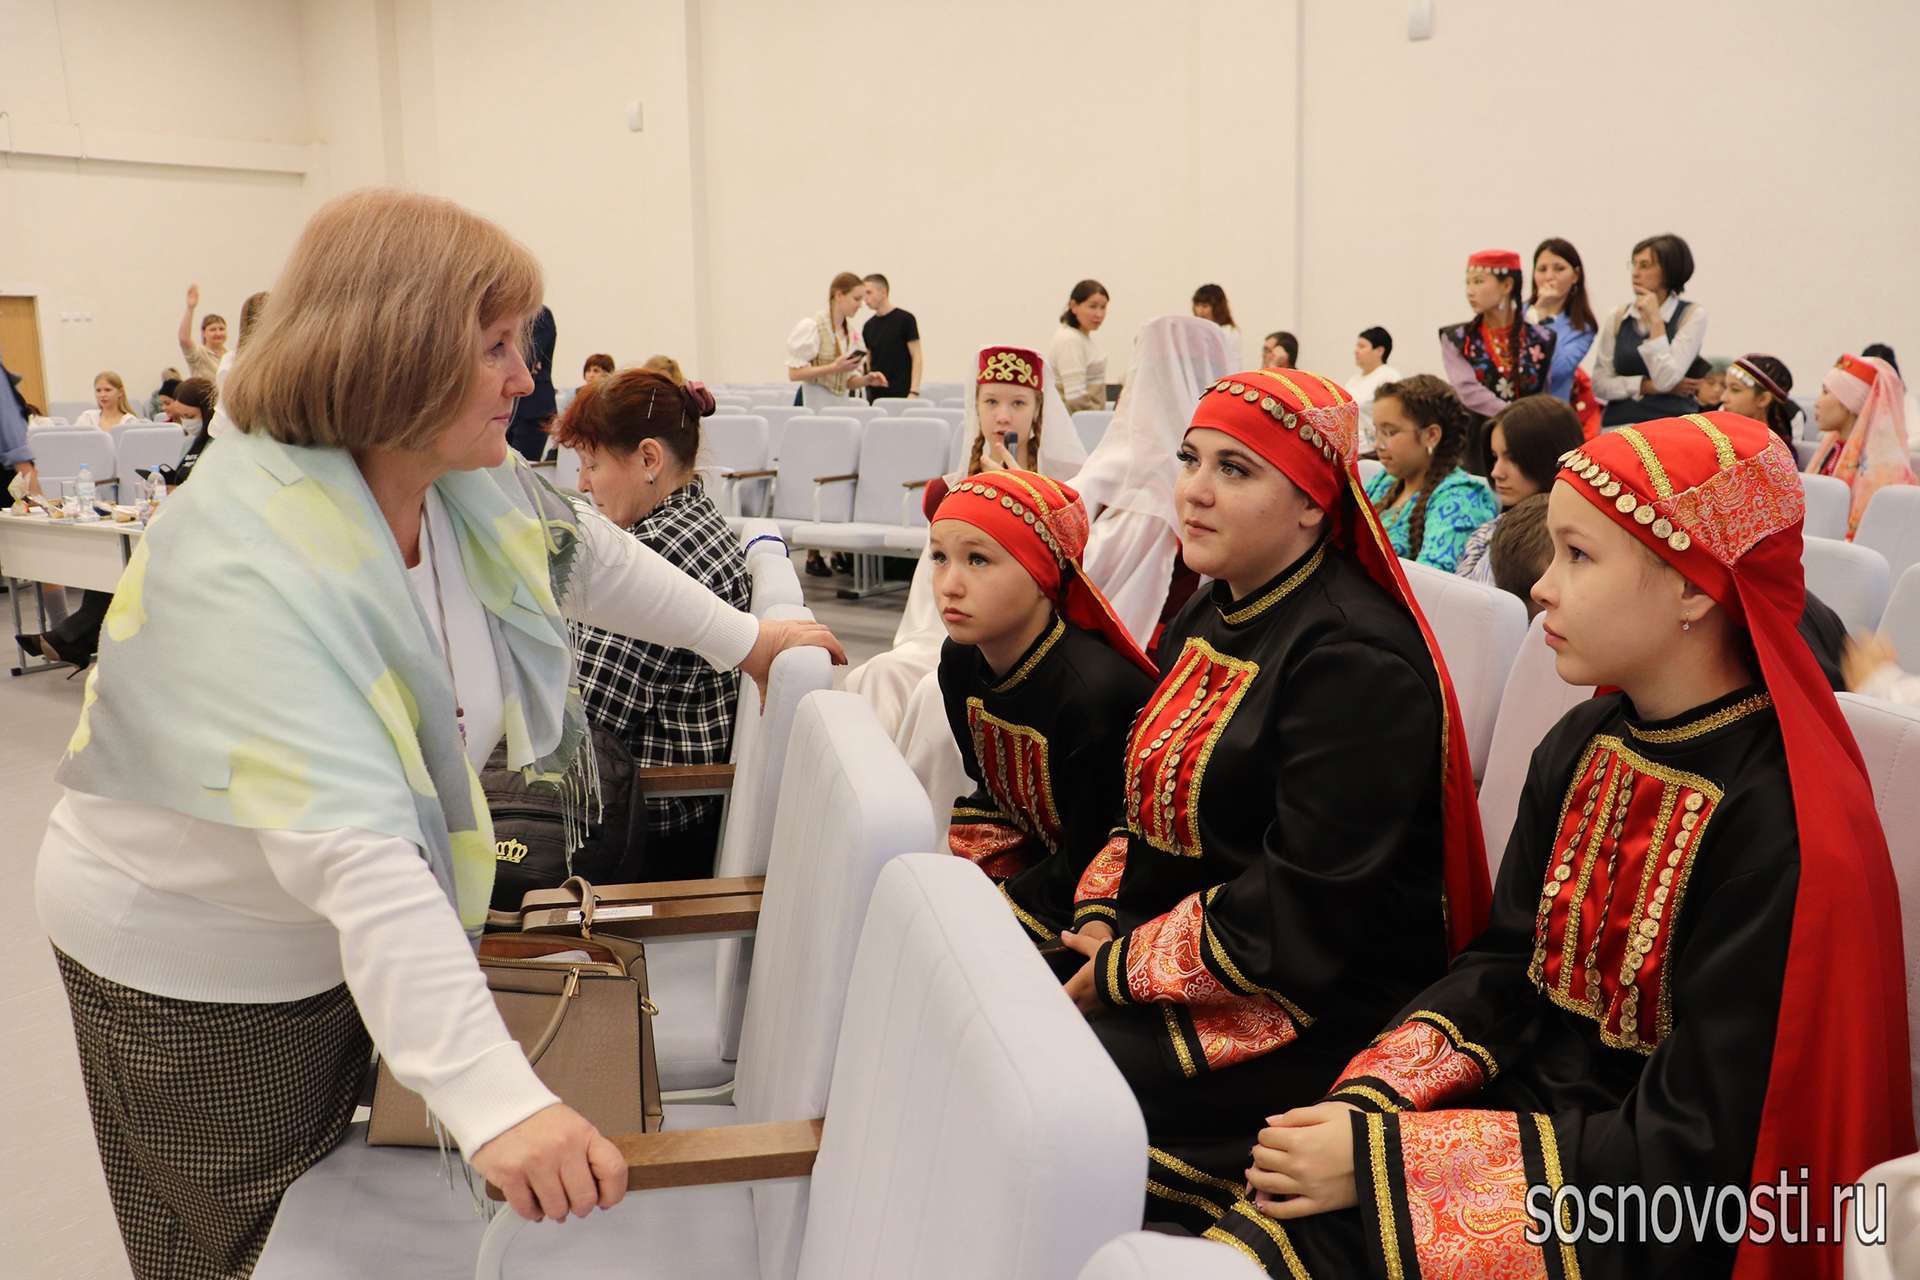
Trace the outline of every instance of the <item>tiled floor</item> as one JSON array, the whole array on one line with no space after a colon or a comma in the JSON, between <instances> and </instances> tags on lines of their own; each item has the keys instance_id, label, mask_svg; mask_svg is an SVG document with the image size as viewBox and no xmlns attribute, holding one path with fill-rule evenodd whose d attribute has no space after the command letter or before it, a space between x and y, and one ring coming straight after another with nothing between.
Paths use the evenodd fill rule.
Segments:
<instances>
[{"instance_id":1,"label":"tiled floor","mask_svg":"<svg viewBox=\"0 0 1920 1280\"><path fill-rule=\"evenodd\" d=\"M130 1274L118 1239L92 1139L63 990L48 946L32 911L33 866L48 812L58 796L52 775L78 715L83 682L62 670L9 679L0 666L0 884L8 888L9 902L0 936L0 1193L0 1275L10 1280L125 1280ZM805 578L809 606L837 633L855 663L889 647L905 600L902 592L852 602L834 599L832 584ZM0 617L10 618L0 594Z\"/></svg>"}]
</instances>

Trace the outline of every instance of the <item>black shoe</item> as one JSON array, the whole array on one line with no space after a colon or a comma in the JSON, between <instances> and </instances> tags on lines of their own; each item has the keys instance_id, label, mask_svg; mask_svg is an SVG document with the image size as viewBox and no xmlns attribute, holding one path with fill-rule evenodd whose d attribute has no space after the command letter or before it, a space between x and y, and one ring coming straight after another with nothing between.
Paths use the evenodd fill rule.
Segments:
<instances>
[{"instance_id":1,"label":"black shoe","mask_svg":"<svg viewBox=\"0 0 1920 1280\"><path fill-rule=\"evenodd\" d=\"M26 635L16 633L16 643L29 652L37 652L48 661L69 664L81 670L87 669L91 662L93 655L79 652L49 634Z\"/></svg>"},{"instance_id":2,"label":"black shoe","mask_svg":"<svg viewBox=\"0 0 1920 1280\"><path fill-rule=\"evenodd\" d=\"M837 573L851 573L853 569L853 563L850 555L845 553L834 553L830 561L831 571Z\"/></svg>"},{"instance_id":3,"label":"black shoe","mask_svg":"<svg viewBox=\"0 0 1920 1280\"><path fill-rule=\"evenodd\" d=\"M808 576L819 577L829 577L833 575L833 571L828 565L825 560L816 554L811 554L806 560L804 570Z\"/></svg>"}]
</instances>

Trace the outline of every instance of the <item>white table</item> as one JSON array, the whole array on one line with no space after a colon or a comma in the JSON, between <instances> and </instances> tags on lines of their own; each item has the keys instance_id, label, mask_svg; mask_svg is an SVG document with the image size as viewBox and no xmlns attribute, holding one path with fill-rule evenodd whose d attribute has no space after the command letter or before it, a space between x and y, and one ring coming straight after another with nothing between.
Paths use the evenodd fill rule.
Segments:
<instances>
[{"instance_id":1,"label":"white table","mask_svg":"<svg viewBox=\"0 0 1920 1280\"><path fill-rule=\"evenodd\" d=\"M25 628L20 606L21 592L42 581L108 592L115 590L135 542L144 534L144 524L106 521L84 523L38 515L22 517L0 512L0 575L10 580L9 594L16 634ZM17 648L19 663L10 670L13 676L60 666ZM41 621L43 631L47 623L43 613Z\"/></svg>"}]
</instances>

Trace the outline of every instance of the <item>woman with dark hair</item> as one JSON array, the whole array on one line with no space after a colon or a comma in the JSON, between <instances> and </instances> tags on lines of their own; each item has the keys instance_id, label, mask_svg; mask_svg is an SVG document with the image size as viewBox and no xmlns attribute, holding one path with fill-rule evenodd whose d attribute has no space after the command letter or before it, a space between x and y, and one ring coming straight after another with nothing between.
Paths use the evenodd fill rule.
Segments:
<instances>
[{"instance_id":1,"label":"woman with dark hair","mask_svg":"<svg viewBox=\"0 0 1920 1280\"><path fill-rule=\"evenodd\" d=\"M1237 363L1241 357L1240 352L1241 336L1234 320L1228 300L1223 288L1217 284L1207 283L1196 289L1191 300L1192 314L1198 318L1211 321L1224 329Z\"/></svg>"},{"instance_id":2,"label":"woman with dark hair","mask_svg":"<svg viewBox=\"0 0 1920 1280\"><path fill-rule=\"evenodd\" d=\"M1764 423L1790 447L1793 442L1793 417L1802 411L1789 396L1794 382L1790 370L1775 356L1752 353L1734 360L1726 372L1726 383L1721 408Z\"/></svg>"},{"instance_id":3,"label":"woman with dark hair","mask_svg":"<svg viewBox=\"0 0 1920 1280\"><path fill-rule=\"evenodd\" d=\"M694 472L701 439L700 419L715 412L714 398L699 382L680 385L663 373L635 368L583 386L555 431L559 442L580 452L580 488L608 518L727 604L745 611L750 593L744 551ZM738 672L716 670L691 650L643 641L601 627L575 622L573 626L580 689L588 720L619 737L640 767L720 763L730 751ZM647 802L644 880L687 879L710 875L719 832L720 802L716 797L655 799Z\"/></svg>"},{"instance_id":4,"label":"woman with dark hair","mask_svg":"<svg viewBox=\"0 0 1920 1280\"><path fill-rule=\"evenodd\" d=\"M1519 255L1511 250L1486 250L1471 255L1466 266L1466 297L1475 319L1439 330L1443 367L1463 406L1477 416L1464 456L1472 470L1483 475L1489 466L1479 423L1502 412L1514 399L1547 391L1549 374L1557 343L1553 331L1527 321L1521 301L1523 271Z\"/></svg>"},{"instance_id":5,"label":"woman with dark hair","mask_svg":"<svg viewBox=\"0 0 1920 1280\"><path fill-rule=\"evenodd\" d=\"M1635 245L1630 263L1634 302L1615 311L1601 328L1593 375L1594 390L1606 403L1601 425L1611 427L1696 412L1698 379L1688 375L1704 344L1707 322L1705 307L1679 296L1694 272L1693 256L1684 239L1669 233L1648 238Z\"/></svg>"},{"instance_id":6,"label":"woman with dark hair","mask_svg":"<svg viewBox=\"0 0 1920 1280\"><path fill-rule=\"evenodd\" d=\"M1366 484L1366 492L1397 555L1452 573L1472 532L1497 516L1498 504L1485 482L1461 466L1473 424L1472 417L1447 382L1427 373L1381 385L1374 397L1374 422L1378 455L1385 469Z\"/></svg>"},{"instance_id":7,"label":"woman with dark hair","mask_svg":"<svg viewBox=\"0 0 1920 1280\"><path fill-rule=\"evenodd\" d=\"M867 353L859 347L859 333L850 327L850 321L864 301L862 277L850 272L841 272L831 280L827 308L796 323L788 338L788 380L802 384L794 403L818 409L849 401L849 390L870 386L887 386L884 374L860 372Z\"/></svg>"},{"instance_id":8,"label":"woman with dark hair","mask_svg":"<svg viewBox=\"0 0 1920 1280\"><path fill-rule=\"evenodd\" d=\"M1574 246L1564 238L1552 237L1543 240L1535 250L1527 319L1554 332L1556 341L1548 377L1547 392L1571 403L1590 436L1598 429L1600 408L1589 375L1579 367L1597 335L1598 324L1589 301L1582 259Z\"/></svg>"},{"instance_id":9,"label":"woman with dark hair","mask_svg":"<svg viewBox=\"0 0 1920 1280\"><path fill-rule=\"evenodd\" d=\"M1493 462L1489 479L1501 511L1471 534L1454 570L1458 575L1489 583L1496 581L1489 549L1500 520L1528 497L1548 490L1559 467L1559 456L1579 446L1585 437L1579 417L1567 402L1548 393L1522 398L1489 424L1488 443Z\"/></svg>"},{"instance_id":10,"label":"woman with dark hair","mask_svg":"<svg viewBox=\"0 0 1920 1280\"><path fill-rule=\"evenodd\" d=\"M1055 382L1069 411L1106 408L1106 358L1091 336L1104 324L1109 301L1108 292L1098 280L1082 279L1072 290L1068 306L1060 316L1060 325L1050 345L1049 357Z\"/></svg>"}]
</instances>

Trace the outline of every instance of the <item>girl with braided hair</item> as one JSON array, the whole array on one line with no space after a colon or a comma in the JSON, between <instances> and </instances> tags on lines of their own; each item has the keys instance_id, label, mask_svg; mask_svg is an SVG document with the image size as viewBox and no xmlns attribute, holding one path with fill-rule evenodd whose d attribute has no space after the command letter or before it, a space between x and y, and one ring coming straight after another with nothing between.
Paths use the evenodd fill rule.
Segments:
<instances>
[{"instance_id":1,"label":"girl with braided hair","mask_svg":"<svg viewBox=\"0 0 1920 1280\"><path fill-rule=\"evenodd\" d=\"M1499 503L1485 483L1461 467L1475 421L1447 381L1425 373L1382 385L1375 393L1374 418L1378 456L1386 469L1369 482L1366 490L1397 555L1452 574L1474 530L1498 516Z\"/></svg>"},{"instance_id":2,"label":"girl with braided hair","mask_svg":"<svg viewBox=\"0 0 1920 1280\"><path fill-rule=\"evenodd\" d=\"M1726 386L1721 408L1764 423L1789 446L1794 442L1793 419L1801 410L1790 397L1793 381L1791 371L1775 356L1754 353L1740 357L1726 370Z\"/></svg>"}]
</instances>

